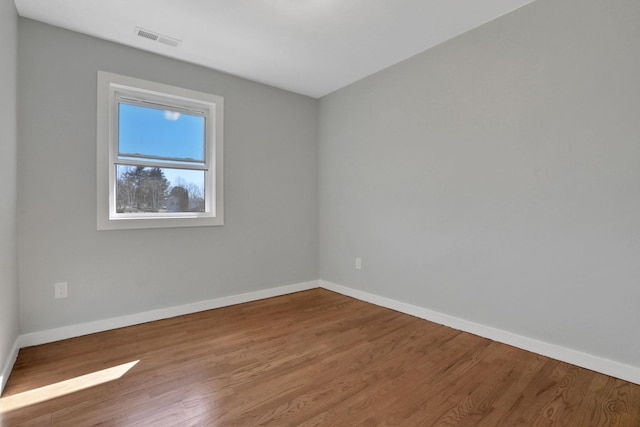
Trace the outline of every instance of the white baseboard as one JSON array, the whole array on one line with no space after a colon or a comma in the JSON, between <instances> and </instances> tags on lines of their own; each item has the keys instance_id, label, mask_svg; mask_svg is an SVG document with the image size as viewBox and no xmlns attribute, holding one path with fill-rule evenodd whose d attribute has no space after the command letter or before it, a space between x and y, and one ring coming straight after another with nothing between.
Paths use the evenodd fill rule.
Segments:
<instances>
[{"instance_id":1,"label":"white baseboard","mask_svg":"<svg viewBox=\"0 0 640 427\"><path fill-rule=\"evenodd\" d=\"M8 358L5 364L0 372L0 395L1 395L5 387L18 355L20 349L19 342L19 336L15 341L9 353Z\"/></svg>"},{"instance_id":2,"label":"white baseboard","mask_svg":"<svg viewBox=\"0 0 640 427\"><path fill-rule=\"evenodd\" d=\"M499 342L578 366L640 385L640 367L625 364L549 343L530 338L495 328L476 323L420 307L329 282L320 280L319 286L326 289L367 302L404 313Z\"/></svg>"},{"instance_id":3,"label":"white baseboard","mask_svg":"<svg viewBox=\"0 0 640 427\"><path fill-rule=\"evenodd\" d=\"M564 347L544 342L495 328L483 325L406 303L325 281L317 280L198 302L112 318L30 333L19 336L12 348L9 359L0 373L0 393L4 387L17 357L20 348L138 324L267 298L288 294L320 287L354 298L473 334L608 375L638 384L640 384L640 367L628 365Z\"/></svg>"},{"instance_id":4,"label":"white baseboard","mask_svg":"<svg viewBox=\"0 0 640 427\"><path fill-rule=\"evenodd\" d=\"M289 285L236 295L208 300L177 306L143 312L129 315L66 326L48 330L35 332L22 335L17 339L19 348L37 345L98 332L154 321L202 311L234 305L311 289L318 287L318 281L310 281L301 283Z\"/></svg>"}]
</instances>

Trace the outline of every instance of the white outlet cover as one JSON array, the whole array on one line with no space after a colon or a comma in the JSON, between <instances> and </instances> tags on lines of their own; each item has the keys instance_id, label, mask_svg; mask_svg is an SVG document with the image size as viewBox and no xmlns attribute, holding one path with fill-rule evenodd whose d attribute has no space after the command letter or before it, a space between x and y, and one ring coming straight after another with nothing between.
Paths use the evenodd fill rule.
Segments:
<instances>
[{"instance_id":1,"label":"white outlet cover","mask_svg":"<svg viewBox=\"0 0 640 427\"><path fill-rule=\"evenodd\" d=\"M67 282L59 282L54 284L54 297L57 299L62 298L66 298L68 295L68 291Z\"/></svg>"}]
</instances>

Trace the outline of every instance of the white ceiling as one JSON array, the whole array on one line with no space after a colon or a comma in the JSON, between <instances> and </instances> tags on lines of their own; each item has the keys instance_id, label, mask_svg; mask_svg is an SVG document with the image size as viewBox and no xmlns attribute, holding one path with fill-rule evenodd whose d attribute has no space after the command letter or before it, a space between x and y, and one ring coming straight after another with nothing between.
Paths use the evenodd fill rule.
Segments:
<instances>
[{"instance_id":1,"label":"white ceiling","mask_svg":"<svg viewBox=\"0 0 640 427\"><path fill-rule=\"evenodd\" d=\"M14 0L21 16L197 64L312 97L320 97L525 5L534 0ZM135 32L136 26L183 41L179 47L171 47L139 37Z\"/></svg>"}]
</instances>

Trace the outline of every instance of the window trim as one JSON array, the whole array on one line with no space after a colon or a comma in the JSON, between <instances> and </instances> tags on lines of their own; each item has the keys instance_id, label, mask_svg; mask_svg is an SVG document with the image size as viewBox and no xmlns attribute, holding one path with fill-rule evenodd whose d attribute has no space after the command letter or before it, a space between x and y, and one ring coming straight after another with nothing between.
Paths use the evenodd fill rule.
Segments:
<instances>
[{"instance_id":1,"label":"window trim","mask_svg":"<svg viewBox=\"0 0 640 427\"><path fill-rule=\"evenodd\" d=\"M223 186L223 119L224 99L219 96L102 71L98 71L97 84L97 230L108 230L207 226L224 225ZM139 101L171 106L209 115L209 120L206 119L205 168L209 169L209 173L205 173L205 212L183 212L152 214L130 214L116 213L115 208L116 197L115 190L116 186L115 165L123 162L118 159L117 130L118 121L118 96L126 98L135 98ZM153 166L176 168L176 163L154 162ZM184 168L194 170L204 168L186 163Z\"/></svg>"}]
</instances>

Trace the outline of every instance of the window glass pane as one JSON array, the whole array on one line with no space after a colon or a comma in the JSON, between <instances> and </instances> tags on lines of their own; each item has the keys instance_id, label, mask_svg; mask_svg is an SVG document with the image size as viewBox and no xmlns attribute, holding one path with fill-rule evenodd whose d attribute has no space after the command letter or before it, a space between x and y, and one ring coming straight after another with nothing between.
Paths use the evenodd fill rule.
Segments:
<instances>
[{"instance_id":1,"label":"window glass pane","mask_svg":"<svg viewBox=\"0 0 640 427\"><path fill-rule=\"evenodd\" d=\"M157 168L140 166L116 165L116 213L137 213L146 214L152 212L160 213L173 212L205 212L205 171L165 168Z\"/></svg>"},{"instance_id":2,"label":"window glass pane","mask_svg":"<svg viewBox=\"0 0 640 427\"><path fill-rule=\"evenodd\" d=\"M205 149L205 117L175 111L146 107L119 102L118 153L120 157L147 157L163 159L179 159L185 161L204 163Z\"/></svg>"}]
</instances>

